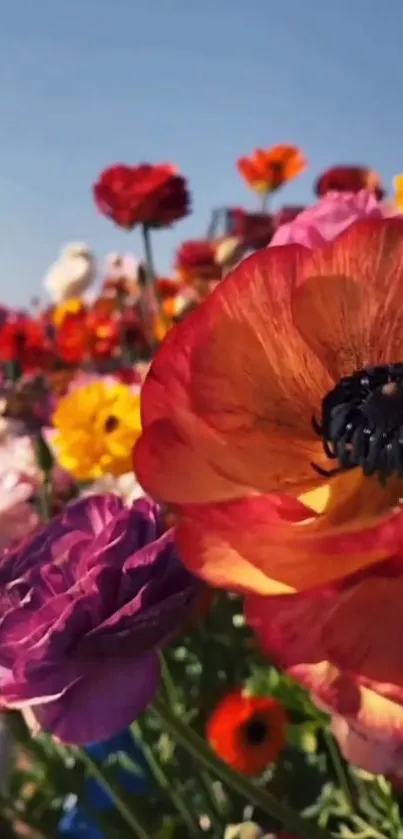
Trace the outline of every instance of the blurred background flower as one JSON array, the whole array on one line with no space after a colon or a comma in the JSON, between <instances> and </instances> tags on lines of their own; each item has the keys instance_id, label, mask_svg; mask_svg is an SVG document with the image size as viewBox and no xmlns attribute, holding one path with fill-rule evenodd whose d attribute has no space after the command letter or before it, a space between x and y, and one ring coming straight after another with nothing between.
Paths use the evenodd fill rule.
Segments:
<instances>
[{"instance_id":1,"label":"blurred background flower","mask_svg":"<svg viewBox=\"0 0 403 839\"><path fill-rule=\"evenodd\" d=\"M180 175L172 164L142 164L135 166L116 164L105 169L100 175L93 188L95 203L100 212L113 220L118 225L131 230L137 223L149 227L162 227L167 226L187 215L189 208L190 199L185 179Z\"/></svg>"},{"instance_id":2,"label":"blurred background flower","mask_svg":"<svg viewBox=\"0 0 403 839\"><path fill-rule=\"evenodd\" d=\"M285 747L286 739L287 714L282 704L272 697L253 696L244 691L236 691L226 696L213 711L209 718L207 726L207 737L212 748L224 761L240 772L246 775L257 775L274 762Z\"/></svg>"},{"instance_id":3,"label":"blurred background flower","mask_svg":"<svg viewBox=\"0 0 403 839\"><path fill-rule=\"evenodd\" d=\"M1 601L0 630L0 704L10 708L23 708L27 721L35 731L40 726L65 741L85 744L109 738L133 721L152 699L158 686L159 676L158 650L176 636L190 615L199 592L198 582L180 565L171 532L164 533L164 523L155 504L142 499L128 509L115 495L89 497L66 507L62 514L4 557L0 569L0 585L7 594Z\"/></svg>"},{"instance_id":4,"label":"blurred background flower","mask_svg":"<svg viewBox=\"0 0 403 839\"><path fill-rule=\"evenodd\" d=\"M91 287L95 277L95 258L89 246L84 243L70 243L63 248L58 259L49 269L44 279L44 285L53 302L59 303L71 298L79 297Z\"/></svg>"},{"instance_id":5,"label":"blurred background flower","mask_svg":"<svg viewBox=\"0 0 403 839\"><path fill-rule=\"evenodd\" d=\"M141 431L140 410L140 396L125 384L100 379L89 384L74 389L60 400L52 419L54 432L50 438L60 464L78 480L95 480L106 474L117 476L127 473L131 468L131 453L133 445Z\"/></svg>"},{"instance_id":6,"label":"blurred background flower","mask_svg":"<svg viewBox=\"0 0 403 839\"><path fill-rule=\"evenodd\" d=\"M329 192L358 192L365 189L373 193L378 200L384 198L385 192L380 177L377 172L365 166L349 165L351 166L341 165L339 166L333 166L320 175L316 182L314 189L317 196L322 196Z\"/></svg>"}]
</instances>

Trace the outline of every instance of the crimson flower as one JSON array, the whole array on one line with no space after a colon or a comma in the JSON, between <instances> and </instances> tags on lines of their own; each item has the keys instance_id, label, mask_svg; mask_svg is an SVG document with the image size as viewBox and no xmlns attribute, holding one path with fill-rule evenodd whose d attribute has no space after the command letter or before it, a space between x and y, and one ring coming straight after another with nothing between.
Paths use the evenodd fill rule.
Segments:
<instances>
[{"instance_id":1,"label":"crimson flower","mask_svg":"<svg viewBox=\"0 0 403 839\"><path fill-rule=\"evenodd\" d=\"M273 219L271 215L267 213L254 213L248 212L240 208L229 208L227 211L227 222L226 227L228 235L233 236L241 240L245 249L250 249L255 250L267 246L273 233Z\"/></svg>"},{"instance_id":2,"label":"crimson flower","mask_svg":"<svg viewBox=\"0 0 403 839\"><path fill-rule=\"evenodd\" d=\"M116 224L129 230L139 224L155 228L167 226L189 214L190 199L185 178L177 173L176 168L170 164L142 164L135 166L116 164L103 171L93 187L93 194L97 208L104 215L112 219Z\"/></svg>"},{"instance_id":3,"label":"crimson flower","mask_svg":"<svg viewBox=\"0 0 403 839\"><path fill-rule=\"evenodd\" d=\"M328 169L320 175L316 182L314 189L316 195L320 197L331 191L342 192L358 192L365 188L374 193L376 197L380 200L384 197L385 192L379 175L374 171L364 166L344 165L337 165Z\"/></svg>"},{"instance_id":4,"label":"crimson flower","mask_svg":"<svg viewBox=\"0 0 403 839\"><path fill-rule=\"evenodd\" d=\"M214 241L207 240L191 240L183 242L177 252L175 262L175 267L181 280L186 283L191 283L195 280L201 279L210 280L217 280L221 279L221 267L216 260L216 245Z\"/></svg>"}]
</instances>

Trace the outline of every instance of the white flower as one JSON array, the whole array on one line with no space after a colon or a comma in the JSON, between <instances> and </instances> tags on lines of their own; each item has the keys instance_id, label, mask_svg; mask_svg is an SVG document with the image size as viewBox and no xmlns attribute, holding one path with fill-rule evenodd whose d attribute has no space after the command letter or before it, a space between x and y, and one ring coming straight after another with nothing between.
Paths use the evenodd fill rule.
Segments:
<instances>
[{"instance_id":1,"label":"white flower","mask_svg":"<svg viewBox=\"0 0 403 839\"><path fill-rule=\"evenodd\" d=\"M131 253L121 254L123 253L114 252L107 255L105 262L105 271L107 279L119 279L124 278L129 281L136 282L138 278L138 273L140 265L140 261Z\"/></svg>"},{"instance_id":2,"label":"white flower","mask_svg":"<svg viewBox=\"0 0 403 839\"><path fill-rule=\"evenodd\" d=\"M91 285L95 276L95 258L89 247L84 243L71 243L63 248L58 259L49 269L44 280L44 285L54 303L60 303L72 297L80 297Z\"/></svg>"}]
</instances>

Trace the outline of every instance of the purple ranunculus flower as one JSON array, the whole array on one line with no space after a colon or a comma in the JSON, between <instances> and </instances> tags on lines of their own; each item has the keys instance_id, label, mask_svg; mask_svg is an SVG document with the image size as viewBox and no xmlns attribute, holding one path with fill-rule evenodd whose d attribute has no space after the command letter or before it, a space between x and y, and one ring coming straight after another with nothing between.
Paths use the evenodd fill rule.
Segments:
<instances>
[{"instance_id":1,"label":"purple ranunculus flower","mask_svg":"<svg viewBox=\"0 0 403 839\"><path fill-rule=\"evenodd\" d=\"M172 531L164 533L158 506L143 498L128 509L116 495L99 495L85 498L67 507L61 515L21 544L3 553L0 562L0 706L27 709L27 717L66 742L87 744L105 739L120 731L141 713L154 696L159 680L158 649L172 639L186 621L200 590L198 582L181 564L176 553Z\"/></svg>"}]
</instances>

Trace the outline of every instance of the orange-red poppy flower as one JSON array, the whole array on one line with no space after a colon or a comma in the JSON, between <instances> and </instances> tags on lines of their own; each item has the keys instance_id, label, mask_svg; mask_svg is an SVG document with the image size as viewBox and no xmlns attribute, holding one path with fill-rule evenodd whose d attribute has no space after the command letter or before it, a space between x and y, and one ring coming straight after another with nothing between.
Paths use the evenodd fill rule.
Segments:
<instances>
[{"instance_id":1,"label":"orange-red poppy flower","mask_svg":"<svg viewBox=\"0 0 403 839\"><path fill-rule=\"evenodd\" d=\"M223 280L215 292L168 335L153 362L142 392L143 434L135 449L135 471L142 486L159 500L176 505L179 518L177 537L185 563L214 585L268 595L304 590L340 579L395 553L403 544L403 516L399 501L403 494L403 220L396 218L357 221L331 243L312 251L296 244L264 249L245 260Z\"/></svg>"},{"instance_id":2,"label":"orange-red poppy flower","mask_svg":"<svg viewBox=\"0 0 403 839\"><path fill-rule=\"evenodd\" d=\"M249 776L260 774L269 765L274 762L285 747L286 739L287 714L283 705L271 696L252 696L243 691L236 691L228 695L220 702L211 715L207 724L207 738L212 748L221 759L237 771Z\"/></svg>"},{"instance_id":3,"label":"orange-red poppy flower","mask_svg":"<svg viewBox=\"0 0 403 839\"><path fill-rule=\"evenodd\" d=\"M273 192L283 185L303 172L307 166L307 162L301 150L295 145L280 144L268 149L257 149L248 157L242 157L238 159L237 164L238 170L252 189L261 194Z\"/></svg>"},{"instance_id":4,"label":"orange-red poppy flower","mask_svg":"<svg viewBox=\"0 0 403 839\"><path fill-rule=\"evenodd\" d=\"M131 230L135 225L140 224L150 227L159 227L168 226L188 214L190 200L185 178L178 174L176 167L170 164L142 164L135 166L116 164L104 170L92 190L97 207L102 214L110 218L118 225Z\"/></svg>"},{"instance_id":5,"label":"orange-red poppy flower","mask_svg":"<svg viewBox=\"0 0 403 839\"><path fill-rule=\"evenodd\" d=\"M385 193L379 174L373 170L363 166L349 166L341 165L332 167L325 171L317 180L315 186L315 192L317 196L322 196L331 191L342 192L358 192L363 189L373 192L378 199L382 199Z\"/></svg>"}]
</instances>

